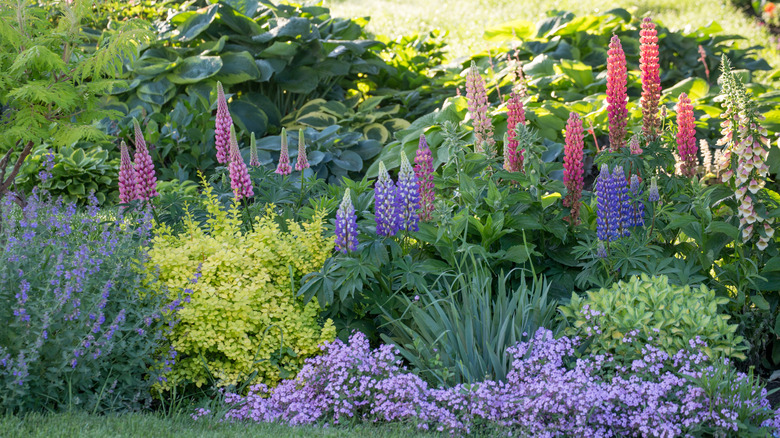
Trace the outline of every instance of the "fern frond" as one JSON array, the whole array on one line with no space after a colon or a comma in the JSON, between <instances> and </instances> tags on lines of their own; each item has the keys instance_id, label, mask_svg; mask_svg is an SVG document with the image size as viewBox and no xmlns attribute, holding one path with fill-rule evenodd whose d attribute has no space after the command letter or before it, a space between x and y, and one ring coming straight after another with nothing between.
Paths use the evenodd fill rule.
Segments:
<instances>
[{"instance_id":1,"label":"fern frond","mask_svg":"<svg viewBox=\"0 0 780 438\"><path fill-rule=\"evenodd\" d=\"M62 72L66 67L60 56L49 49L40 45L36 45L26 49L17 56L9 70L10 73L14 78L19 79L32 70L45 71L51 71Z\"/></svg>"}]
</instances>

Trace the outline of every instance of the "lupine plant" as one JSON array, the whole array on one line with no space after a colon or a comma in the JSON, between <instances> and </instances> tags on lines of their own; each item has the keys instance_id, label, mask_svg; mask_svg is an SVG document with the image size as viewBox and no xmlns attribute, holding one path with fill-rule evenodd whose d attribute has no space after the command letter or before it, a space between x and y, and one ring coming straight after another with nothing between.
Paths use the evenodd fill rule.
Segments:
<instances>
[{"instance_id":1,"label":"lupine plant","mask_svg":"<svg viewBox=\"0 0 780 438\"><path fill-rule=\"evenodd\" d=\"M564 168L563 181L567 191L565 199L564 197L563 205L570 208L569 222L576 226L579 222L580 200L584 184L583 179L584 165L583 161L584 133L581 120L577 114L572 112L569 118L566 129L566 145L564 155Z\"/></svg>"},{"instance_id":2,"label":"lupine plant","mask_svg":"<svg viewBox=\"0 0 780 438\"><path fill-rule=\"evenodd\" d=\"M233 126L232 118L229 111L223 87L221 82L217 82L217 88L218 92L216 121L215 134L215 141L217 161L222 164L228 163L229 156L230 140L231 127Z\"/></svg>"},{"instance_id":3,"label":"lupine plant","mask_svg":"<svg viewBox=\"0 0 780 438\"><path fill-rule=\"evenodd\" d=\"M661 95L661 88L659 58L658 40L656 28L650 17L646 17L641 24L640 37L640 64L642 87L641 103L643 119L643 132L646 138L653 140L660 134L660 120L658 116L658 107Z\"/></svg>"},{"instance_id":4,"label":"lupine plant","mask_svg":"<svg viewBox=\"0 0 780 438\"><path fill-rule=\"evenodd\" d=\"M418 182L419 206L419 215L421 221L431 221L435 197L434 193L433 172L433 157L424 135L421 135L417 152L415 158L415 164L414 171Z\"/></svg>"},{"instance_id":5,"label":"lupine plant","mask_svg":"<svg viewBox=\"0 0 780 438\"><path fill-rule=\"evenodd\" d=\"M134 119L135 137L135 143L136 149L134 157L134 170L136 179L135 184L135 200L146 201L158 195L156 188L156 180L154 164L148 151L141 127L137 120Z\"/></svg>"},{"instance_id":6,"label":"lupine plant","mask_svg":"<svg viewBox=\"0 0 780 438\"><path fill-rule=\"evenodd\" d=\"M494 153L495 140L493 137L493 128L492 121L488 115L488 99L484 80L480 74L473 60L471 66L468 71L466 81L466 94L469 107L469 113L473 121L474 143L474 152L483 152L489 155Z\"/></svg>"},{"instance_id":7,"label":"lupine plant","mask_svg":"<svg viewBox=\"0 0 780 438\"><path fill-rule=\"evenodd\" d=\"M610 150L617 151L624 147L625 142L627 119L627 97L626 90L627 82L626 59L619 37L614 34L609 45L607 64L607 96L608 110Z\"/></svg>"}]
</instances>

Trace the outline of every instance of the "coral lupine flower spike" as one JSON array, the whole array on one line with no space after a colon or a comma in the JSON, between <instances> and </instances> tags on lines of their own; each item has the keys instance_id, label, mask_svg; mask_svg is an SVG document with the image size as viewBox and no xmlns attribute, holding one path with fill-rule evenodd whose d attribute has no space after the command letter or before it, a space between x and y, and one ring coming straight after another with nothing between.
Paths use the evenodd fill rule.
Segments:
<instances>
[{"instance_id":1,"label":"coral lupine flower spike","mask_svg":"<svg viewBox=\"0 0 780 438\"><path fill-rule=\"evenodd\" d=\"M299 129L298 142L298 152L297 161L295 167L295 171L302 171L307 168L310 168L305 147L304 133L303 129Z\"/></svg>"},{"instance_id":2,"label":"coral lupine flower spike","mask_svg":"<svg viewBox=\"0 0 780 438\"><path fill-rule=\"evenodd\" d=\"M571 208L569 220L572 225L577 225L579 222L579 215L581 194L584 184L583 178L584 170L583 160L584 138L584 131L581 119L575 112L571 112L566 128L564 158L564 169L563 180L567 190L567 194L563 201L563 206Z\"/></svg>"},{"instance_id":3,"label":"coral lupine flower spike","mask_svg":"<svg viewBox=\"0 0 780 438\"><path fill-rule=\"evenodd\" d=\"M510 97L507 103L508 114L507 127L507 143L504 149L504 169L511 172L518 172L523 168L522 164L523 160L523 150L517 151L519 145L515 129L517 125L525 123L525 114L523 104L519 94L513 92Z\"/></svg>"},{"instance_id":4,"label":"coral lupine flower spike","mask_svg":"<svg viewBox=\"0 0 780 438\"><path fill-rule=\"evenodd\" d=\"M240 200L243 198L248 198L253 196L253 187L248 172L247 167L239 150L234 126L230 127L230 149L228 169L230 174L231 184L236 200Z\"/></svg>"},{"instance_id":5,"label":"coral lupine flower spike","mask_svg":"<svg viewBox=\"0 0 780 438\"><path fill-rule=\"evenodd\" d=\"M336 238L335 242L337 250L343 253L350 251L355 251L357 248L357 231L356 216L350 195L350 189L347 188L336 215L335 232Z\"/></svg>"},{"instance_id":6,"label":"coral lupine flower spike","mask_svg":"<svg viewBox=\"0 0 780 438\"><path fill-rule=\"evenodd\" d=\"M221 82L217 83L218 96L215 134L215 142L217 159L220 164L228 163L229 155L230 130L233 123L228 108L223 88Z\"/></svg>"},{"instance_id":7,"label":"coral lupine flower spike","mask_svg":"<svg viewBox=\"0 0 780 438\"><path fill-rule=\"evenodd\" d=\"M659 60L658 39L654 23L648 17L643 20L641 25L640 36L640 64L642 87L641 103L643 118L643 132L646 138L651 141L657 138L660 125L660 120L658 114L658 107L661 93Z\"/></svg>"},{"instance_id":8,"label":"coral lupine flower spike","mask_svg":"<svg viewBox=\"0 0 780 438\"><path fill-rule=\"evenodd\" d=\"M383 162L380 161L379 166L378 177L375 186L375 211L376 231L378 235L385 237L395 235L398 230L399 223L396 198L397 194L396 186L390 177Z\"/></svg>"},{"instance_id":9,"label":"coral lupine flower spike","mask_svg":"<svg viewBox=\"0 0 780 438\"><path fill-rule=\"evenodd\" d=\"M681 93L677 107L677 119L678 131L677 135L678 153L681 162L680 167L682 174L687 177L694 177L698 163L693 107L691 101L685 93Z\"/></svg>"},{"instance_id":10,"label":"coral lupine flower spike","mask_svg":"<svg viewBox=\"0 0 780 438\"><path fill-rule=\"evenodd\" d=\"M135 194L136 176L132 161L131 161L126 143L122 140L120 148L121 154L121 159L118 177L119 192L120 202L124 204L131 202L135 199Z\"/></svg>"},{"instance_id":11,"label":"coral lupine flower spike","mask_svg":"<svg viewBox=\"0 0 780 438\"><path fill-rule=\"evenodd\" d=\"M432 214L434 207L433 161L432 154L424 135L421 135L419 140L418 149L415 158L415 165L414 172L418 180L420 207L420 220L429 222L432 218Z\"/></svg>"},{"instance_id":12,"label":"coral lupine flower spike","mask_svg":"<svg viewBox=\"0 0 780 438\"><path fill-rule=\"evenodd\" d=\"M287 136L286 129L282 127L281 140L281 150L278 164L277 168L274 172L280 175L287 175L291 174L292 170L290 165Z\"/></svg>"},{"instance_id":13,"label":"coral lupine flower spike","mask_svg":"<svg viewBox=\"0 0 780 438\"><path fill-rule=\"evenodd\" d=\"M492 149L495 143L493 136L493 129L492 122L488 116L488 105L487 94L484 80L479 73L475 64L472 60L471 66L466 77L466 86L468 107L468 111L473 121L473 129L475 138L474 151L492 153Z\"/></svg>"},{"instance_id":14,"label":"coral lupine flower spike","mask_svg":"<svg viewBox=\"0 0 780 438\"><path fill-rule=\"evenodd\" d=\"M146 145L141 128L137 120L133 119L135 131L135 142L136 150L134 158L134 169L136 178L135 191L135 199L140 200L148 200L158 195L156 188L156 180L153 162Z\"/></svg>"},{"instance_id":15,"label":"coral lupine flower spike","mask_svg":"<svg viewBox=\"0 0 780 438\"><path fill-rule=\"evenodd\" d=\"M626 58L619 38L614 34L609 45L607 65L607 94L610 148L613 151L617 151L625 146L625 139L627 131L627 77Z\"/></svg>"}]
</instances>

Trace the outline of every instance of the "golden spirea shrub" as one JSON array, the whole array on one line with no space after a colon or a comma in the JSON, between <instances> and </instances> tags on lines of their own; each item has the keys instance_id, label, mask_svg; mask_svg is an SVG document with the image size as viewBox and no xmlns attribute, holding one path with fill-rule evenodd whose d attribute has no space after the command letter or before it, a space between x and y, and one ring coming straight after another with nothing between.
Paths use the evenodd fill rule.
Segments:
<instances>
[{"instance_id":1,"label":"golden spirea shrub","mask_svg":"<svg viewBox=\"0 0 780 438\"><path fill-rule=\"evenodd\" d=\"M184 300L178 313L180 320L169 337L177 353L176 361L161 387L168 389L177 384L192 382L199 386L209 381L209 371L221 386L236 384L257 371L254 383L276 384L280 378L298 372L305 358L318 354L320 344L334 339L335 329L331 320L326 321L323 328L318 322L319 307L315 299L304 305L293 289L303 275L321 268L334 246L334 241L323 237L323 220L321 216L302 224L288 221L286 233L282 231L269 208L264 217L255 219L253 231L242 233L236 205L227 212L219 204L208 187L204 202L210 217L203 229L190 217L186 218L184 231L176 235L167 226L160 226L149 250L150 257L147 264L151 277L156 273L166 286L173 301L178 296L189 297L189 302Z\"/></svg>"}]
</instances>

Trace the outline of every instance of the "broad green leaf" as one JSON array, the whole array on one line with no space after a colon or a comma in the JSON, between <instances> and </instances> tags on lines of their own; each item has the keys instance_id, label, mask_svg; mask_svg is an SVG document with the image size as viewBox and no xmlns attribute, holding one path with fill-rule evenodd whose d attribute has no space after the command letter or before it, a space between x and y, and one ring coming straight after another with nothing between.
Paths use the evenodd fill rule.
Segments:
<instances>
[{"instance_id":1,"label":"broad green leaf","mask_svg":"<svg viewBox=\"0 0 780 438\"><path fill-rule=\"evenodd\" d=\"M681 93L686 93L691 100L694 101L702 98L709 93L709 85L705 79L696 77L697 78L688 78L681 81L669 89L665 90L664 94L667 96L671 96L677 98L679 97Z\"/></svg>"},{"instance_id":2,"label":"broad green leaf","mask_svg":"<svg viewBox=\"0 0 780 438\"><path fill-rule=\"evenodd\" d=\"M305 94L315 90L319 83L317 73L313 68L305 66L300 66L300 67L288 69L278 76L276 79L283 89L289 92Z\"/></svg>"},{"instance_id":3,"label":"broad green leaf","mask_svg":"<svg viewBox=\"0 0 780 438\"><path fill-rule=\"evenodd\" d=\"M230 112L237 125L248 134L250 132L254 132L257 137L262 137L266 134L268 126L268 118L264 112L257 106L243 98L231 101L229 105Z\"/></svg>"},{"instance_id":4,"label":"broad green leaf","mask_svg":"<svg viewBox=\"0 0 780 438\"><path fill-rule=\"evenodd\" d=\"M349 171L358 172L362 170L363 165L363 161L361 157L356 153L352 151L347 150L342 152L339 158L334 158L332 162L340 167L345 170Z\"/></svg>"},{"instance_id":5,"label":"broad green leaf","mask_svg":"<svg viewBox=\"0 0 780 438\"><path fill-rule=\"evenodd\" d=\"M260 56L264 58L269 57L275 58L292 59L296 54L301 44L291 41L284 42L280 41L276 41L269 47L261 52Z\"/></svg>"},{"instance_id":6,"label":"broad green leaf","mask_svg":"<svg viewBox=\"0 0 780 438\"><path fill-rule=\"evenodd\" d=\"M759 295L753 295L752 297L751 295L751 300L759 309L767 311L771 308L769 304L763 296Z\"/></svg>"},{"instance_id":7,"label":"broad green leaf","mask_svg":"<svg viewBox=\"0 0 780 438\"><path fill-rule=\"evenodd\" d=\"M485 30L483 38L488 41L503 41L517 39L523 40L532 36L536 31L536 26L531 22L523 20L514 20Z\"/></svg>"},{"instance_id":8,"label":"broad green leaf","mask_svg":"<svg viewBox=\"0 0 780 438\"><path fill-rule=\"evenodd\" d=\"M200 11L194 14L186 16L189 17L178 27L178 40L184 42L192 40L208 28L216 16L218 4L213 4L204 11Z\"/></svg>"},{"instance_id":9,"label":"broad green leaf","mask_svg":"<svg viewBox=\"0 0 780 438\"><path fill-rule=\"evenodd\" d=\"M309 19L301 17L293 17L288 19L282 18L278 18L276 21L276 26L267 32L253 37L252 39L257 42L263 43L268 42L276 38L290 38L295 39L301 37L306 41L311 33L311 23Z\"/></svg>"},{"instance_id":10,"label":"broad green leaf","mask_svg":"<svg viewBox=\"0 0 780 438\"><path fill-rule=\"evenodd\" d=\"M556 68L560 69L562 73L571 78L575 85L579 87L584 87L591 84L594 80L592 68L581 62L563 59L558 64Z\"/></svg>"},{"instance_id":11,"label":"broad green leaf","mask_svg":"<svg viewBox=\"0 0 780 438\"><path fill-rule=\"evenodd\" d=\"M158 105L163 105L175 96L175 86L171 81L164 77L155 81L145 83L138 87L137 94L142 101Z\"/></svg>"},{"instance_id":12,"label":"broad green leaf","mask_svg":"<svg viewBox=\"0 0 780 438\"><path fill-rule=\"evenodd\" d=\"M212 79L220 81L224 84L232 84L260 79L260 73L253 57L249 52L244 51L242 52L232 52L224 53L220 56L223 64L221 69Z\"/></svg>"},{"instance_id":13,"label":"broad green leaf","mask_svg":"<svg viewBox=\"0 0 780 438\"><path fill-rule=\"evenodd\" d=\"M223 66L222 59L218 56L203 56L199 55L190 57L184 59L176 69L167 76L170 81L176 84L189 84L201 81L217 74Z\"/></svg>"}]
</instances>

